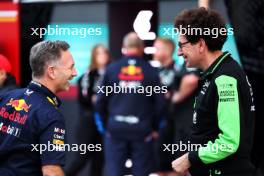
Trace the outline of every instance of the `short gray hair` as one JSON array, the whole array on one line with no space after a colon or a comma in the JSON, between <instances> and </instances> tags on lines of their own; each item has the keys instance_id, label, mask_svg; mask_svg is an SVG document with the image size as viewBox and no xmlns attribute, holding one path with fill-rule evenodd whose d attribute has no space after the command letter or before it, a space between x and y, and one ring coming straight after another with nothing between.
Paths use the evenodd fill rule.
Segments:
<instances>
[{"instance_id":1,"label":"short gray hair","mask_svg":"<svg viewBox=\"0 0 264 176\"><path fill-rule=\"evenodd\" d=\"M43 76L46 68L50 63L58 61L61 56L61 51L65 51L69 49L69 47L70 47L68 43L64 41L44 41L36 44L31 48L30 55L30 66L32 70L32 76L35 77L39 78L39 77Z\"/></svg>"},{"instance_id":2,"label":"short gray hair","mask_svg":"<svg viewBox=\"0 0 264 176\"><path fill-rule=\"evenodd\" d=\"M138 37L137 33L133 32L129 32L127 35L126 34L123 40L123 47L128 48L143 48L144 46L144 42Z\"/></svg>"}]
</instances>

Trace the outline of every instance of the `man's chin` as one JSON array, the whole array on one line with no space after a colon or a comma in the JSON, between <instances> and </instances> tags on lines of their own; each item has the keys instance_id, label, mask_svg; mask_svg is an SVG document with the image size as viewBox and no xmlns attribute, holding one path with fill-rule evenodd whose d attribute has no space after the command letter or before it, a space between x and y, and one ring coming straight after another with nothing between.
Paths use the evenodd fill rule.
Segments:
<instances>
[{"instance_id":1,"label":"man's chin","mask_svg":"<svg viewBox=\"0 0 264 176\"><path fill-rule=\"evenodd\" d=\"M185 65L186 65L187 68L197 68L197 65L196 64L189 61L187 61Z\"/></svg>"},{"instance_id":2,"label":"man's chin","mask_svg":"<svg viewBox=\"0 0 264 176\"><path fill-rule=\"evenodd\" d=\"M70 88L70 84L68 84L66 85L62 87L61 86L60 92L68 91Z\"/></svg>"},{"instance_id":3,"label":"man's chin","mask_svg":"<svg viewBox=\"0 0 264 176\"><path fill-rule=\"evenodd\" d=\"M68 91L70 89L70 85L71 84L67 85L64 87L64 91Z\"/></svg>"},{"instance_id":4,"label":"man's chin","mask_svg":"<svg viewBox=\"0 0 264 176\"><path fill-rule=\"evenodd\" d=\"M188 68L192 67L191 63L187 61L186 64L187 69Z\"/></svg>"}]
</instances>

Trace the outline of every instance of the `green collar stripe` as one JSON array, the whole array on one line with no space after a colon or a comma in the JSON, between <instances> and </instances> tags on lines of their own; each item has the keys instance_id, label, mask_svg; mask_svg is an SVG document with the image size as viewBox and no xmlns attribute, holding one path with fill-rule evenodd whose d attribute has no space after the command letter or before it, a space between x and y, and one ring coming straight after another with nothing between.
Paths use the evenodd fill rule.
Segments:
<instances>
[{"instance_id":1,"label":"green collar stripe","mask_svg":"<svg viewBox=\"0 0 264 176\"><path fill-rule=\"evenodd\" d=\"M227 52L223 57L222 55L222 57L215 66L212 70L211 73L215 72L214 71L222 61L223 59L227 57L230 53Z\"/></svg>"}]
</instances>

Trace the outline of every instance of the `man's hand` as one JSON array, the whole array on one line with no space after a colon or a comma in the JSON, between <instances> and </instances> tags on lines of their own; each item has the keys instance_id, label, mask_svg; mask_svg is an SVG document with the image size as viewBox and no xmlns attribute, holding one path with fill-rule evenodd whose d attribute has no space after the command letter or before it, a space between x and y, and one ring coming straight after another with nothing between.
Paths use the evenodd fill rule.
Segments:
<instances>
[{"instance_id":1,"label":"man's hand","mask_svg":"<svg viewBox=\"0 0 264 176\"><path fill-rule=\"evenodd\" d=\"M65 176L63 171L61 167L62 166L56 165L44 165L46 166L42 166L42 170L43 176Z\"/></svg>"},{"instance_id":2,"label":"man's hand","mask_svg":"<svg viewBox=\"0 0 264 176\"><path fill-rule=\"evenodd\" d=\"M172 162L172 167L175 171L177 176L184 176L188 173L188 169L189 169L191 165L188 158L188 153L185 154Z\"/></svg>"}]
</instances>

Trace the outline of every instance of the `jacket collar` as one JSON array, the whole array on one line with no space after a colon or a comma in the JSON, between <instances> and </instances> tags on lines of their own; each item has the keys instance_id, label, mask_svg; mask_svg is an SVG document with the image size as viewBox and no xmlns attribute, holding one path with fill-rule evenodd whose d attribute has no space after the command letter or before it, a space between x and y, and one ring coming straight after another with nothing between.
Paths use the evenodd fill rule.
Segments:
<instances>
[{"instance_id":1,"label":"jacket collar","mask_svg":"<svg viewBox=\"0 0 264 176\"><path fill-rule=\"evenodd\" d=\"M219 67L225 58L231 55L229 52L223 52L223 54L218 57L209 67L209 68L202 73L201 78L202 79L204 79L215 72Z\"/></svg>"},{"instance_id":2,"label":"jacket collar","mask_svg":"<svg viewBox=\"0 0 264 176\"><path fill-rule=\"evenodd\" d=\"M37 82L33 81L32 80L28 86L28 88L32 90L40 93L44 95L45 97L46 95L47 100L56 107L58 108L61 104L61 100L52 92L46 87L43 85Z\"/></svg>"}]
</instances>

